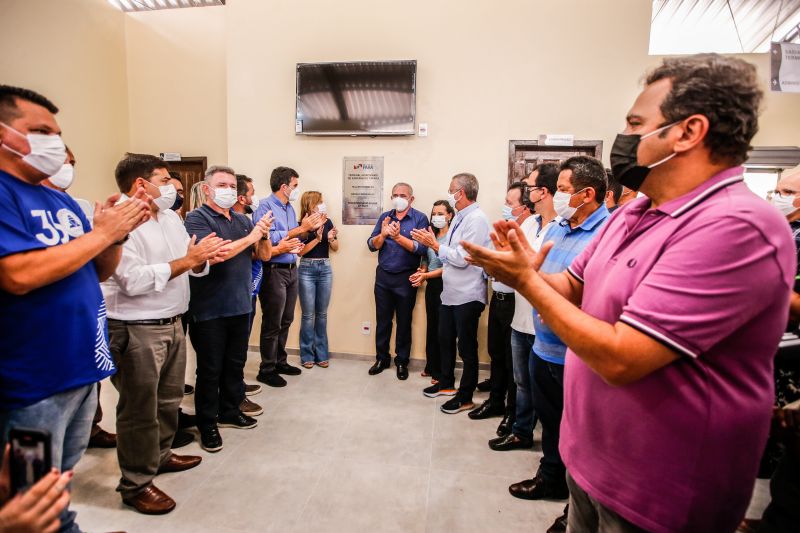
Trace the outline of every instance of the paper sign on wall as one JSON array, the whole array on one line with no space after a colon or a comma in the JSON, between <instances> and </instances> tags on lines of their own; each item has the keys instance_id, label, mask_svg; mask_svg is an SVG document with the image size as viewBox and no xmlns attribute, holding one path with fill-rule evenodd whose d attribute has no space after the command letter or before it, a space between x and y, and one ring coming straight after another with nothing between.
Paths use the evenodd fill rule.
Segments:
<instances>
[{"instance_id":1,"label":"paper sign on wall","mask_svg":"<svg viewBox=\"0 0 800 533\"><path fill-rule=\"evenodd\" d=\"M771 78L770 87L772 91L781 92L800 92L800 44L784 43L773 42L771 45L770 57L771 55Z\"/></svg>"},{"instance_id":2,"label":"paper sign on wall","mask_svg":"<svg viewBox=\"0 0 800 533\"><path fill-rule=\"evenodd\" d=\"M543 144L547 146L574 146L574 135L568 134L546 134L544 138Z\"/></svg>"},{"instance_id":3,"label":"paper sign on wall","mask_svg":"<svg viewBox=\"0 0 800 533\"><path fill-rule=\"evenodd\" d=\"M160 153L160 156L163 161L181 161L181 154L176 152L163 152L165 153Z\"/></svg>"}]
</instances>

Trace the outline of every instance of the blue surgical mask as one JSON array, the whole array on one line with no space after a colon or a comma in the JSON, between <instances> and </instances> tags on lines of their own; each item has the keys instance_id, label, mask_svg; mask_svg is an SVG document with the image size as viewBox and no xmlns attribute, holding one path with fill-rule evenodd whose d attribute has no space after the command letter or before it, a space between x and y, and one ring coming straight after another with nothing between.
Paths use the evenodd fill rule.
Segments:
<instances>
[{"instance_id":1,"label":"blue surgical mask","mask_svg":"<svg viewBox=\"0 0 800 533\"><path fill-rule=\"evenodd\" d=\"M502 218L505 220L515 220L519 217L513 214L513 212L515 208L513 208L507 205L503 205L502 208Z\"/></svg>"}]
</instances>

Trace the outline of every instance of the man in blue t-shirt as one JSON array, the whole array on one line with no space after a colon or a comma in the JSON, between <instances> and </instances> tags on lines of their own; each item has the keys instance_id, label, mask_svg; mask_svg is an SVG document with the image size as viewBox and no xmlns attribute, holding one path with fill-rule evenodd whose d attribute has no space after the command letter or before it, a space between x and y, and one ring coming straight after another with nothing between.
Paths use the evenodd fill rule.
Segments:
<instances>
[{"instance_id":1,"label":"man in blue t-shirt","mask_svg":"<svg viewBox=\"0 0 800 533\"><path fill-rule=\"evenodd\" d=\"M86 449L97 401L94 384L115 372L108 348L105 304L98 284L112 274L120 259L121 243L132 230L148 218L149 209L144 190L138 190L132 202L115 207L118 195L111 196L104 205L96 204L93 230L77 203L66 194L40 185L63 165L67 154L55 116L58 110L49 100L33 91L0 85L0 275L0 382L0 444L5 444L10 429L16 426L49 431L52 445L51 456L53 467L63 471L72 469ZM66 510L61 513L61 531L78 531L74 512ZM45 316L48 323L47 335L42 335L41 324Z\"/></svg>"}]
</instances>

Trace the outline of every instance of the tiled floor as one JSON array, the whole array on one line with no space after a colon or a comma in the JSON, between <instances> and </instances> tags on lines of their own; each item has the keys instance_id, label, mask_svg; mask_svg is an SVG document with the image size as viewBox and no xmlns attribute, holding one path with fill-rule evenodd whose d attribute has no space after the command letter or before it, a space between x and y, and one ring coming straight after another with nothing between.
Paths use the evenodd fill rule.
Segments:
<instances>
[{"instance_id":1,"label":"tiled floor","mask_svg":"<svg viewBox=\"0 0 800 533\"><path fill-rule=\"evenodd\" d=\"M367 376L368 362L336 359L328 369L315 368L297 377L288 377L288 388L269 389L251 398L266 409L254 430L223 429L224 449L215 455L203 452L195 442L179 452L202 455L203 463L192 471L158 476L156 484L178 502L176 510L162 517L143 516L123 505L114 489L120 475L114 450L89 450L76 469L73 500L81 528L90 532L125 530L130 533L183 532L409 532L544 532L561 511L563 503L521 501L508 495L507 485L530 476L541 455L537 441L536 451L492 452L485 443L493 436L498 420L472 421L465 414L445 415L437 409L444 400L425 398L420 391L428 383L414 372L406 382L396 380L393 369L375 377ZM102 401L107 414L102 425L112 430L116 392L110 384L103 388ZM765 484L758 483L751 514L758 514L766 495ZM251 354L245 377L252 381L256 368L257 354ZM193 399L190 395L184 403L191 411Z\"/></svg>"}]
</instances>

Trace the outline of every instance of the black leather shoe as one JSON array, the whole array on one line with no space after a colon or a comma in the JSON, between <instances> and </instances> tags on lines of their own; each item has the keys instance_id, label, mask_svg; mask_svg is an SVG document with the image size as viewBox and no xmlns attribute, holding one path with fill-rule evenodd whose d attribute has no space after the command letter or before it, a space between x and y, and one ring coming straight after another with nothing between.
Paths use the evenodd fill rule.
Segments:
<instances>
[{"instance_id":1,"label":"black leather shoe","mask_svg":"<svg viewBox=\"0 0 800 533\"><path fill-rule=\"evenodd\" d=\"M196 416L184 413L179 407L178 418L178 429L185 429L196 426Z\"/></svg>"},{"instance_id":2,"label":"black leather shoe","mask_svg":"<svg viewBox=\"0 0 800 533\"><path fill-rule=\"evenodd\" d=\"M551 526L547 529L546 533L566 533L567 528L569 504L567 504L564 509L563 514L557 518Z\"/></svg>"},{"instance_id":3,"label":"black leather shoe","mask_svg":"<svg viewBox=\"0 0 800 533\"><path fill-rule=\"evenodd\" d=\"M396 374L398 379L401 380L405 380L409 377L407 366L402 364L398 364L396 368Z\"/></svg>"},{"instance_id":4,"label":"black leather shoe","mask_svg":"<svg viewBox=\"0 0 800 533\"><path fill-rule=\"evenodd\" d=\"M547 499L548 500L563 500L569 498L569 491L566 482L556 483L546 480L538 475L532 479L513 484L508 488L511 495L520 499L533 500Z\"/></svg>"},{"instance_id":5,"label":"black leather shoe","mask_svg":"<svg viewBox=\"0 0 800 533\"><path fill-rule=\"evenodd\" d=\"M489 441L489 447L495 451L508 451L518 449L529 449L533 447L533 440L518 436L513 433L505 437L500 437Z\"/></svg>"},{"instance_id":6,"label":"black leather shoe","mask_svg":"<svg viewBox=\"0 0 800 533\"><path fill-rule=\"evenodd\" d=\"M376 362L368 371L369 375L376 375L380 373L384 370L389 367L389 364L381 361L376 361Z\"/></svg>"},{"instance_id":7,"label":"black leather shoe","mask_svg":"<svg viewBox=\"0 0 800 533\"><path fill-rule=\"evenodd\" d=\"M491 380L489 379L485 379L485 380L477 384L477 390L481 392L489 392L491 389Z\"/></svg>"},{"instance_id":8,"label":"black leather shoe","mask_svg":"<svg viewBox=\"0 0 800 533\"><path fill-rule=\"evenodd\" d=\"M194 438L193 434L187 431L182 429L178 429L175 434L173 440L171 447L173 449L181 448L193 442Z\"/></svg>"},{"instance_id":9,"label":"black leather shoe","mask_svg":"<svg viewBox=\"0 0 800 533\"><path fill-rule=\"evenodd\" d=\"M511 434L515 418L513 414L507 414L503 418L497 428L496 433L498 437L503 437L507 436Z\"/></svg>"},{"instance_id":10,"label":"black leather shoe","mask_svg":"<svg viewBox=\"0 0 800 533\"><path fill-rule=\"evenodd\" d=\"M256 379L260 382L272 387L283 387L287 385L286 380L277 373L259 373Z\"/></svg>"},{"instance_id":11,"label":"black leather shoe","mask_svg":"<svg viewBox=\"0 0 800 533\"><path fill-rule=\"evenodd\" d=\"M287 364L276 365L276 372L279 374L290 375L292 376L301 374L301 369L297 367Z\"/></svg>"},{"instance_id":12,"label":"black leather shoe","mask_svg":"<svg viewBox=\"0 0 800 533\"><path fill-rule=\"evenodd\" d=\"M217 426L214 426L206 428L200 428L201 448L208 452L212 452L212 453L220 451L223 447L223 442Z\"/></svg>"},{"instance_id":13,"label":"black leather shoe","mask_svg":"<svg viewBox=\"0 0 800 533\"><path fill-rule=\"evenodd\" d=\"M495 404L490 400L486 400L477 408L468 413L469 418L475 420L480 420L495 417L503 416L505 411L504 406Z\"/></svg>"}]
</instances>

